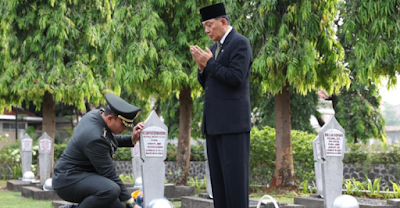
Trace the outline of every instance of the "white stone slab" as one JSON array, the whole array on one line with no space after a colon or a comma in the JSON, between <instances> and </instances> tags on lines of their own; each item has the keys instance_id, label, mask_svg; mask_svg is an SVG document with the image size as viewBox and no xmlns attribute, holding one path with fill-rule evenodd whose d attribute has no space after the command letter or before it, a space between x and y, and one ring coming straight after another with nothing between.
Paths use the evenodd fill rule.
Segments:
<instances>
[{"instance_id":1,"label":"white stone slab","mask_svg":"<svg viewBox=\"0 0 400 208\"><path fill-rule=\"evenodd\" d=\"M24 134L21 140L21 154L22 172L22 176L25 172L29 171L32 171L32 151L33 141L31 137L27 134Z\"/></svg>"},{"instance_id":2,"label":"white stone slab","mask_svg":"<svg viewBox=\"0 0 400 208\"><path fill-rule=\"evenodd\" d=\"M164 196L165 165L164 161L166 158L167 150L168 128L161 120L157 115L155 111L152 111L149 116L146 120L144 124L144 128L141 134L140 139L140 155L143 160L142 171L143 186L144 202L144 208L154 199L163 198Z\"/></svg>"},{"instance_id":3,"label":"white stone slab","mask_svg":"<svg viewBox=\"0 0 400 208\"><path fill-rule=\"evenodd\" d=\"M52 140L46 132L39 138L38 145L39 143L39 157L40 177L40 184L44 184L47 179L50 178L51 166L52 162L51 162L52 142Z\"/></svg>"},{"instance_id":4,"label":"white stone slab","mask_svg":"<svg viewBox=\"0 0 400 208\"><path fill-rule=\"evenodd\" d=\"M138 178L142 177L142 167L143 161L140 155L140 141L138 141L135 146L135 147L131 149L132 153L132 163L133 173L135 180Z\"/></svg>"},{"instance_id":5,"label":"white stone slab","mask_svg":"<svg viewBox=\"0 0 400 208\"><path fill-rule=\"evenodd\" d=\"M205 141L204 146L206 147L204 148L206 161L205 162L205 168L206 180L207 184L206 185L206 189L207 193L210 198L213 198L212 187L211 183L210 170L208 160L207 146L206 143L208 141Z\"/></svg>"},{"instance_id":6,"label":"white stone slab","mask_svg":"<svg viewBox=\"0 0 400 208\"><path fill-rule=\"evenodd\" d=\"M322 166L321 151L321 147L319 142L318 135L313 141L313 146L314 162L314 166L316 179L317 193L319 195L323 195L322 180Z\"/></svg>"},{"instance_id":7,"label":"white stone slab","mask_svg":"<svg viewBox=\"0 0 400 208\"><path fill-rule=\"evenodd\" d=\"M322 175L322 182L324 201L324 208L332 208L334 199L342 194L343 172L343 161L345 147L346 143L345 136L345 132L338 122L335 117L331 117L331 118L321 129L318 135L319 140L321 147L321 157L322 161L321 165Z\"/></svg>"}]
</instances>

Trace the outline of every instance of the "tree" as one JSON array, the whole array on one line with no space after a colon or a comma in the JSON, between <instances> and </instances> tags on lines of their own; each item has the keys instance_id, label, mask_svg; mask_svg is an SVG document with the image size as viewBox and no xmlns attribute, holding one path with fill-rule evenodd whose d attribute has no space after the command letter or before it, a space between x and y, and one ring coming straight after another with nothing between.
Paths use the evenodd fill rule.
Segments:
<instances>
[{"instance_id":1,"label":"tree","mask_svg":"<svg viewBox=\"0 0 400 208\"><path fill-rule=\"evenodd\" d=\"M367 142L367 139L375 138L379 138L386 140L384 128L385 122L380 111L380 102L379 89L372 83L370 83L368 88L367 85L353 81L348 90L344 89L337 95L332 95L335 97L333 106L335 111L335 116L339 122L344 128L346 132L346 137L348 141L353 141L353 143L357 143L359 141Z\"/></svg>"},{"instance_id":2,"label":"tree","mask_svg":"<svg viewBox=\"0 0 400 208\"><path fill-rule=\"evenodd\" d=\"M231 10L230 14L235 14L234 19L239 31L243 32L250 40L255 58L252 69L254 73L261 77L260 85L264 91L274 95L276 122L276 150L275 173L269 188L286 189L292 190L297 188L294 171L290 132L291 132L291 110L290 106L291 100L289 89L293 88L296 93L306 94L312 90L324 89L329 93L338 92L341 86L349 85L348 72L343 65L344 51L335 36L336 30L333 23L337 13L338 0L324 0L309 1L305 0L295 1L286 0L282 1L259 0L255 1L235 1Z\"/></svg>"},{"instance_id":3,"label":"tree","mask_svg":"<svg viewBox=\"0 0 400 208\"><path fill-rule=\"evenodd\" d=\"M156 100L165 100L169 95L174 96L179 100L179 130L177 154L177 173L180 173L177 181L178 185L186 184L188 178L190 157L191 119L192 121L193 98L200 96L200 86L197 81L197 68L190 55L189 46L196 44L203 47L210 44L206 35L202 32L202 28L199 11L200 6L211 3L210 1L180 1L150 0L134 2L128 0L118 3L113 20L110 25L115 32L112 40L119 43L118 47L109 49L115 58L115 63L118 68L118 78L123 84L123 88L129 92L138 92L143 98L154 96ZM131 67L126 67L123 63L133 63ZM138 81L142 81L142 85L137 85ZM171 112L162 112L163 115Z\"/></svg>"},{"instance_id":4,"label":"tree","mask_svg":"<svg viewBox=\"0 0 400 208\"><path fill-rule=\"evenodd\" d=\"M298 93L295 93L293 89L290 89L289 92L292 99L290 103L290 107L292 111L292 116L291 123L292 129L297 130L309 132L315 132L315 131L310 122L310 117L315 114L318 114L317 110L318 100L318 95L314 90L306 95L302 95ZM252 108L253 106L252 112L253 116L252 120L253 126L260 129L266 126L275 127L274 95L262 92L260 85L252 84L250 93ZM257 83L254 78L252 83Z\"/></svg>"},{"instance_id":5,"label":"tree","mask_svg":"<svg viewBox=\"0 0 400 208\"><path fill-rule=\"evenodd\" d=\"M349 92L342 92L338 99L338 106L344 110L339 110L338 121L345 127L347 134L356 142L360 140L364 141L369 138L381 138L385 141L384 120L379 112L380 102L380 98L377 87L381 82L382 78L387 78L389 88L397 83L396 74L400 73L400 40L397 38L400 33L400 20L396 17L400 14L399 7L399 1L395 0L363 1L357 0L355 1L343 1L340 6L340 18L338 24L344 24L339 29L339 38L346 52L346 60L351 70L352 85ZM355 100L353 103L349 103L349 99Z\"/></svg>"},{"instance_id":6,"label":"tree","mask_svg":"<svg viewBox=\"0 0 400 208\"><path fill-rule=\"evenodd\" d=\"M38 109L42 108L43 116L43 131L48 133L54 143L55 133L55 103L61 103L77 106L79 110L85 110L85 102L97 105L103 100L103 90L111 89L118 93L120 92L120 85L114 81L116 68L109 64L111 58L105 46L112 47L113 42L109 43L106 31L107 25L111 20L111 11L114 5L114 1L78 1L60 0L40 1L36 0L28 1L21 1L5 0L0 2L0 111L13 105L19 106L23 101L32 102ZM54 148L51 153L54 157Z\"/></svg>"},{"instance_id":7,"label":"tree","mask_svg":"<svg viewBox=\"0 0 400 208\"><path fill-rule=\"evenodd\" d=\"M348 45L353 51L353 57L349 63L352 70L356 72L356 78L362 82L372 82L377 84L381 83L383 77L387 78L389 87L395 85L397 82L396 74L400 74L400 39L398 38L400 34L400 20L398 17L400 14L399 6L400 0L353 0L351 1L343 1L343 5L341 11L343 20L343 24L341 33L344 37L343 44Z\"/></svg>"}]
</instances>

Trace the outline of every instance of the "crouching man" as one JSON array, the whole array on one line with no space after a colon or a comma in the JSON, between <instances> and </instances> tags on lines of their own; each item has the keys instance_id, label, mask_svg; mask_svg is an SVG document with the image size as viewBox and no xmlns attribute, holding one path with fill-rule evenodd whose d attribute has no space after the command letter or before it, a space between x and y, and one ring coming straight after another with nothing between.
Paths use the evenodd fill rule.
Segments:
<instances>
[{"instance_id":1,"label":"crouching man","mask_svg":"<svg viewBox=\"0 0 400 208\"><path fill-rule=\"evenodd\" d=\"M130 104L114 94L108 93L105 96L108 105L103 109L92 110L85 115L78 124L75 129L71 139L54 169L52 185L59 197L67 201L80 204L78 205L65 205L64 208L80 207L85 208L139 208L134 202L123 183L118 176L115 170L112 157L118 147L133 147L138 140L145 124L141 122L134 126L133 121L139 114L141 109ZM133 134L122 136L118 135L128 128L133 128Z\"/></svg>"}]
</instances>

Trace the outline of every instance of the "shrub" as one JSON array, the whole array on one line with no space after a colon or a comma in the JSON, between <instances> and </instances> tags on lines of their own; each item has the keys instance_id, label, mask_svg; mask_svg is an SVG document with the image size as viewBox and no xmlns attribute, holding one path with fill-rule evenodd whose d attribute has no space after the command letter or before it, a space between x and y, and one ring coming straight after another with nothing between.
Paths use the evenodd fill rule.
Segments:
<instances>
[{"instance_id":1,"label":"shrub","mask_svg":"<svg viewBox=\"0 0 400 208\"><path fill-rule=\"evenodd\" d=\"M268 184L272 178L275 171L275 129L267 126L260 130L254 127L251 132L250 149L250 176L254 181L250 182L253 184L264 185ZM312 142L316 135L300 131L292 130L292 148L294 160L295 173L298 181L311 180L314 173L314 164L313 157Z\"/></svg>"}]
</instances>

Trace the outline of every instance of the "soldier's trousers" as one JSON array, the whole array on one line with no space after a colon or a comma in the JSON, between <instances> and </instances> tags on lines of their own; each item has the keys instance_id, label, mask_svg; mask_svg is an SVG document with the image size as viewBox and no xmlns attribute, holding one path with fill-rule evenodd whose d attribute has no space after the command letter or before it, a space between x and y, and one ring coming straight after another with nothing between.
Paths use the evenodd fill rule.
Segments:
<instances>
[{"instance_id":1,"label":"soldier's trousers","mask_svg":"<svg viewBox=\"0 0 400 208\"><path fill-rule=\"evenodd\" d=\"M120 187L113 181L109 179L102 176L97 175L93 175L83 179L75 184L55 190L58 196L63 199L67 201L75 203L79 203L78 207L87 208L125 208L125 206L121 203L119 199L120 191Z\"/></svg>"}]
</instances>

